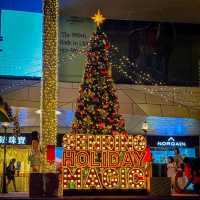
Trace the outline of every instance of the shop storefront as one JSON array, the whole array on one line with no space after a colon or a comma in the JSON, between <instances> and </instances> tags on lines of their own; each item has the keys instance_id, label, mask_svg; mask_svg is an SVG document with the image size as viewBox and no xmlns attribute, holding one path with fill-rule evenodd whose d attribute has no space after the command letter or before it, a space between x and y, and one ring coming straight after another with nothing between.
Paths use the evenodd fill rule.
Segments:
<instances>
[{"instance_id":1,"label":"shop storefront","mask_svg":"<svg viewBox=\"0 0 200 200\"><path fill-rule=\"evenodd\" d=\"M29 171L30 169L28 158L29 155L31 150L31 135L29 134L22 134L19 136L15 136L11 134L7 134L6 137L2 134L0 134L0 181L2 182L3 159L4 158L3 147L6 141L7 148L6 149L6 161L7 165L8 165L11 159L14 158L16 159L15 167L16 167L15 179L17 188L18 191L23 192L27 192L28 190ZM14 189L12 183L11 183L8 188L8 192L10 192L14 191Z\"/></svg>"},{"instance_id":2,"label":"shop storefront","mask_svg":"<svg viewBox=\"0 0 200 200\"><path fill-rule=\"evenodd\" d=\"M147 141L148 145L151 149L151 151L153 158L153 176L166 176L166 170L167 158L170 156L174 156L175 154L174 149L177 148L180 150L180 154L182 157L186 157L190 159L194 159L194 158L198 157L199 151L199 137L197 136L147 136Z\"/></svg>"},{"instance_id":3,"label":"shop storefront","mask_svg":"<svg viewBox=\"0 0 200 200\"><path fill-rule=\"evenodd\" d=\"M28 159L31 152L31 145L32 137L31 133L27 133L21 134L18 136L16 136L12 134L6 134L6 139L3 133L0 133L0 184L2 184L2 180L3 160L4 155L3 151L3 148L6 141L6 160L7 166L12 158L13 158L17 159L15 164L16 170L15 179L16 183L17 191L22 192L28 192L29 190L29 184L30 164L29 159ZM58 134L57 138L57 142L58 146L56 147L55 152L56 157L55 158L56 164L58 168L61 166L63 149L62 144L62 140L63 134ZM11 183L8 188L8 192L12 192L14 191L13 184Z\"/></svg>"}]
</instances>

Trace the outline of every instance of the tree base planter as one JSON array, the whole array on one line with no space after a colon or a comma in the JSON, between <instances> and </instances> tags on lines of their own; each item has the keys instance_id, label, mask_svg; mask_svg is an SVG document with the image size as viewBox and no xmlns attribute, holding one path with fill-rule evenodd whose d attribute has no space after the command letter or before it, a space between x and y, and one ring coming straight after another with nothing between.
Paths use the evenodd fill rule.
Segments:
<instances>
[{"instance_id":1,"label":"tree base planter","mask_svg":"<svg viewBox=\"0 0 200 200\"><path fill-rule=\"evenodd\" d=\"M150 180L150 195L157 196L167 196L171 195L171 179L167 177L152 177Z\"/></svg>"},{"instance_id":2,"label":"tree base planter","mask_svg":"<svg viewBox=\"0 0 200 200\"><path fill-rule=\"evenodd\" d=\"M29 186L29 196L32 197L39 197L43 196L43 174L41 173L30 173Z\"/></svg>"},{"instance_id":3,"label":"tree base planter","mask_svg":"<svg viewBox=\"0 0 200 200\"><path fill-rule=\"evenodd\" d=\"M59 174L57 173L31 173L30 175L29 192L29 196L32 197L43 197L41 196L48 197L57 197L59 194Z\"/></svg>"},{"instance_id":4,"label":"tree base planter","mask_svg":"<svg viewBox=\"0 0 200 200\"><path fill-rule=\"evenodd\" d=\"M44 196L49 197L55 197L59 196L59 174L57 173L46 173L44 174L43 175L44 191Z\"/></svg>"}]
</instances>

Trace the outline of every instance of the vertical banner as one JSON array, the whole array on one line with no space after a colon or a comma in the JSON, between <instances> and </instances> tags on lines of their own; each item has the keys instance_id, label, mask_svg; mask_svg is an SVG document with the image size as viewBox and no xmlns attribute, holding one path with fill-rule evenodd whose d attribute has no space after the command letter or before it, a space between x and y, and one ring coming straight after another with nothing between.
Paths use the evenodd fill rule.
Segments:
<instances>
[{"instance_id":1,"label":"vertical banner","mask_svg":"<svg viewBox=\"0 0 200 200\"><path fill-rule=\"evenodd\" d=\"M47 148L47 159L49 162L54 161L55 161L55 145L48 145Z\"/></svg>"}]
</instances>

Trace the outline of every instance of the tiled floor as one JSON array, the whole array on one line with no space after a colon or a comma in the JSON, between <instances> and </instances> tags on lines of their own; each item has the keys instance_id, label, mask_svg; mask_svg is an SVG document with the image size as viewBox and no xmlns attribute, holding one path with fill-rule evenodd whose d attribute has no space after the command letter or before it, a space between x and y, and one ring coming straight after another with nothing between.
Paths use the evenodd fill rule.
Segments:
<instances>
[{"instance_id":1,"label":"tiled floor","mask_svg":"<svg viewBox=\"0 0 200 200\"><path fill-rule=\"evenodd\" d=\"M77 196L71 196L48 198L50 197L40 197L30 198L28 194L29 193L17 192L18 193L12 192L14 193L10 193L4 194L0 193L0 199L3 200L13 200L11 199L19 200L23 200L28 199L26 200L35 199L40 200L38 199L47 200L51 199L60 200L88 200L99 200L103 199L110 200L116 199L114 200L132 200L130 199L137 200L200 200L200 196L195 194L173 194L172 196L164 197L143 196L134 195L130 196L110 196L112 195L106 196L90 196L86 195L82 196L75 195Z\"/></svg>"}]
</instances>

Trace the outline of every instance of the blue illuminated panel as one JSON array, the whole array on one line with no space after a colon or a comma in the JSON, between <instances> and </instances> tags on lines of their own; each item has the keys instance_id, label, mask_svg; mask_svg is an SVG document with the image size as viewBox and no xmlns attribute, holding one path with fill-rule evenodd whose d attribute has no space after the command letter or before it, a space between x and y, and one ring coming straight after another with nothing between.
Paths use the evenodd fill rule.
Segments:
<instances>
[{"instance_id":1,"label":"blue illuminated panel","mask_svg":"<svg viewBox=\"0 0 200 200\"><path fill-rule=\"evenodd\" d=\"M62 159L63 147L56 147L55 151L56 161L62 161Z\"/></svg>"},{"instance_id":2,"label":"blue illuminated panel","mask_svg":"<svg viewBox=\"0 0 200 200\"><path fill-rule=\"evenodd\" d=\"M19 1L13 0L1 0L0 5L1 16L0 25L0 34L1 38L0 43L0 76L16 76L41 77L42 73L42 24L43 20L42 9L42 0L32 0L28 2L24 0Z\"/></svg>"},{"instance_id":3,"label":"blue illuminated panel","mask_svg":"<svg viewBox=\"0 0 200 200\"><path fill-rule=\"evenodd\" d=\"M150 130L147 132L151 135L170 136L182 136L195 135L199 132L200 128L200 121L195 119L188 118L184 118L166 117L149 116L148 115L147 120Z\"/></svg>"},{"instance_id":4,"label":"blue illuminated panel","mask_svg":"<svg viewBox=\"0 0 200 200\"><path fill-rule=\"evenodd\" d=\"M164 149L166 150L159 150L159 147L158 150L152 150L153 162L157 164L163 164L167 163L167 158L170 156L174 157L175 155L174 151L172 150ZM180 155L184 157L195 158L196 156L195 152L195 148L179 148L180 152Z\"/></svg>"}]
</instances>

